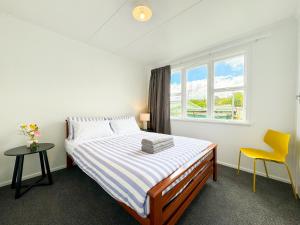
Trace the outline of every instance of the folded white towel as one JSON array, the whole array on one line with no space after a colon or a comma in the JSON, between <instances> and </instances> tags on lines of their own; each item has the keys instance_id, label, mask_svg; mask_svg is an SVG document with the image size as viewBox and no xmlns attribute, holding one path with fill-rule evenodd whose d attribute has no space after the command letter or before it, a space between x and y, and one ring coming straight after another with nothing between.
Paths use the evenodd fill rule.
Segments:
<instances>
[{"instance_id":1,"label":"folded white towel","mask_svg":"<svg viewBox=\"0 0 300 225\"><path fill-rule=\"evenodd\" d=\"M171 136L167 136L163 137L150 137L146 139L142 139L142 144L148 144L153 145L161 143L167 141L171 141L169 140L173 141L173 137Z\"/></svg>"},{"instance_id":2,"label":"folded white towel","mask_svg":"<svg viewBox=\"0 0 300 225\"><path fill-rule=\"evenodd\" d=\"M170 148L173 147L174 147L174 143L173 142L166 145L158 147L157 147L154 149L144 145L142 147L142 151L143 151L150 154L154 154Z\"/></svg>"},{"instance_id":3,"label":"folded white towel","mask_svg":"<svg viewBox=\"0 0 300 225\"><path fill-rule=\"evenodd\" d=\"M174 143L172 139L170 140L155 144L151 145L153 144L147 144L149 143L145 144L143 144L141 145L150 149L154 149L162 147L167 146Z\"/></svg>"}]
</instances>

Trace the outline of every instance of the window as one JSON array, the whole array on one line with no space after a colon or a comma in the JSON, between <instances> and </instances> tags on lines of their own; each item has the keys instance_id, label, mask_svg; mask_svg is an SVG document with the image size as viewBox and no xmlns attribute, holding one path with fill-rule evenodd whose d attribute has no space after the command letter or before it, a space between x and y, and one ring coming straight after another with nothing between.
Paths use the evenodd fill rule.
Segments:
<instances>
[{"instance_id":1,"label":"window","mask_svg":"<svg viewBox=\"0 0 300 225\"><path fill-rule=\"evenodd\" d=\"M208 65L201 65L199 66L194 68L188 69L186 74L187 78L186 80L187 100L187 117L194 118L207 118L207 89L208 69Z\"/></svg>"},{"instance_id":2,"label":"window","mask_svg":"<svg viewBox=\"0 0 300 225\"><path fill-rule=\"evenodd\" d=\"M223 121L247 121L246 106L246 101L245 97L246 93L246 54L244 53L222 58L215 58L211 57L204 63L195 64L192 66L184 66L180 68L172 70L171 79L171 118L196 119Z\"/></svg>"},{"instance_id":3,"label":"window","mask_svg":"<svg viewBox=\"0 0 300 225\"><path fill-rule=\"evenodd\" d=\"M180 71L176 71L171 73L171 84L170 86L171 90L170 109L171 113L171 117L181 117L182 113L181 94L181 73Z\"/></svg>"},{"instance_id":4,"label":"window","mask_svg":"<svg viewBox=\"0 0 300 225\"><path fill-rule=\"evenodd\" d=\"M244 54L239 56L233 57L214 62L214 119L235 120L245 120L244 105L244 92L245 62L245 58Z\"/></svg>"}]
</instances>

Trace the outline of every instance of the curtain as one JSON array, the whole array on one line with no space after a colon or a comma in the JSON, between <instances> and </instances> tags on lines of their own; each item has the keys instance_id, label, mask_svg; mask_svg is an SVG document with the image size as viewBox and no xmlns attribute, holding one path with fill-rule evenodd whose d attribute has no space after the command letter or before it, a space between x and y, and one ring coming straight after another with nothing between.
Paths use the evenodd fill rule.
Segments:
<instances>
[{"instance_id":1,"label":"curtain","mask_svg":"<svg viewBox=\"0 0 300 225\"><path fill-rule=\"evenodd\" d=\"M148 105L150 116L150 127L154 132L167 134L171 134L170 115L170 88L171 68L169 65L164 67L159 68L151 70L151 75L149 87L149 96Z\"/></svg>"}]
</instances>

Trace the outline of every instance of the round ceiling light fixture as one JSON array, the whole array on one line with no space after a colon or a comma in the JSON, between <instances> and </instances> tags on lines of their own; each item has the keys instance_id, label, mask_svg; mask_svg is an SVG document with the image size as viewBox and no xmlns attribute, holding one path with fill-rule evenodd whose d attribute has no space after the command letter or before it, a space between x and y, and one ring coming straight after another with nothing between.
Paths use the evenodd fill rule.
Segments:
<instances>
[{"instance_id":1,"label":"round ceiling light fixture","mask_svg":"<svg viewBox=\"0 0 300 225\"><path fill-rule=\"evenodd\" d=\"M145 5L138 5L133 9L132 14L134 18L135 19L140 22L145 22L149 20L152 16L152 11L149 6Z\"/></svg>"}]
</instances>

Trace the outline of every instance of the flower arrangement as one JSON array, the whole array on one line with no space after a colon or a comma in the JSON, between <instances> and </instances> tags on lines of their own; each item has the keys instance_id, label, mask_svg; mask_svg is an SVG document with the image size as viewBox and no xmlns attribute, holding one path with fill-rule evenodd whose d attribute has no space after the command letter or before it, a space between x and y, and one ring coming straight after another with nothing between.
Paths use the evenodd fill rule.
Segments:
<instances>
[{"instance_id":1,"label":"flower arrangement","mask_svg":"<svg viewBox=\"0 0 300 225\"><path fill-rule=\"evenodd\" d=\"M29 139L27 143L27 147L31 149L36 149L38 145L38 140L37 138L41 136L37 124L31 123L33 124L24 124L20 125L20 129L22 134L29 137Z\"/></svg>"}]
</instances>

